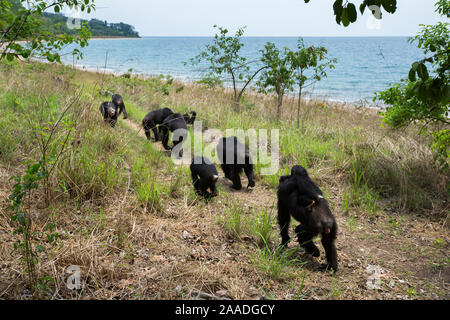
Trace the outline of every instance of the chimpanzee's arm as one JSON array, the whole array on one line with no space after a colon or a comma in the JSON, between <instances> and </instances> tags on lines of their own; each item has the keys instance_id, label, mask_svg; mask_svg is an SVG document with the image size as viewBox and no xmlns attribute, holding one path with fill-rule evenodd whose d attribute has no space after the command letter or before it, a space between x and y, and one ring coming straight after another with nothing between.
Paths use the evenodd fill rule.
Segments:
<instances>
[{"instance_id":1,"label":"chimpanzee's arm","mask_svg":"<svg viewBox=\"0 0 450 320\"><path fill-rule=\"evenodd\" d=\"M121 106L121 111L123 111L124 115L124 119L127 119L128 118L126 110L125 105L123 102Z\"/></svg>"}]
</instances>

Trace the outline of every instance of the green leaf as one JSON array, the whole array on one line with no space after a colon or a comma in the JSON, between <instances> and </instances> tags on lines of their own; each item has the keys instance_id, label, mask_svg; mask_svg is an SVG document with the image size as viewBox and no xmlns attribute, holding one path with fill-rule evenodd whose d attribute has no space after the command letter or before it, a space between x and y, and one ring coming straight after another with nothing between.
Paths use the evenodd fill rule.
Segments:
<instances>
[{"instance_id":1,"label":"green leaf","mask_svg":"<svg viewBox=\"0 0 450 320\"><path fill-rule=\"evenodd\" d=\"M26 220L25 216L23 212L19 212L17 215L17 221L18 221L20 225L25 226L26 222Z\"/></svg>"},{"instance_id":2,"label":"green leaf","mask_svg":"<svg viewBox=\"0 0 450 320\"><path fill-rule=\"evenodd\" d=\"M408 77L411 82L415 82L417 80L416 76L416 72L412 67L409 73L409 76Z\"/></svg>"},{"instance_id":3,"label":"green leaf","mask_svg":"<svg viewBox=\"0 0 450 320\"><path fill-rule=\"evenodd\" d=\"M352 23L356 22L357 18L357 11L355 5L353 3L349 3L347 6L347 13L349 21Z\"/></svg>"},{"instance_id":4,"label":"green leaf","mask_svg":"<svg viewBox=\"0 0 450 320\"><path fill-rule=\"evenodd\" d=\"M428 70L427 69L425 65L426 64L420 63L418 66L417 72L419 76L423 81L428 80L429 76Z\"/></svg>"},{"instance_id":5,"label":"green leaf","mask_svg":"<svg viewBox=\"0 0 450 320\"><path fill-rule=\"evenodd\" d=\"M381 2L382 6L385 10L386 12L391 13L395 13L396 9L397 1L395 0L382 0Z\"/></svg>"},{"instance_id":6,"label":"green leaf","mask_svg":"<svg viewBox=\"0 0 450 320\"><path fill-rule=\"evenodd\" d=\"M365 9L367 5L366 3L362 3L360 6L360 11L362 15L364 14L365 10Z\"/></svg>"},{"instance_id":7,"label":"green leaf","mask_svg":"<svg viewBox=\"0 0 450 320\"><path fill-rule=\"evenodd\" d=\"M346 27L350 24L350 21L348 17L348 9L346 8L344 8L342 12L342 16L341 17L343 25Z\"/></svg>"}]
</instances>

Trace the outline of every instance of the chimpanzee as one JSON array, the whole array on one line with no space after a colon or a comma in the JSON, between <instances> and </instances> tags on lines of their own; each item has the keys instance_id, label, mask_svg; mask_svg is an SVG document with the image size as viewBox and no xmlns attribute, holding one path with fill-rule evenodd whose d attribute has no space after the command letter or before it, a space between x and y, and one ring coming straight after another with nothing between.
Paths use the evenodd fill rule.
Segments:
<instances>
[{"instance_id":1,"label":"chimpanzee","mask_svg":"<svg viewBox=\"0 0 450 320\"><path fill-rule=\"evenodd\" d=\"M191 111L191 112L184 114L183 116L185 120L186 124L190 125L194 124L196 118L196 114L197 115L195 111Z\"/></svg>"},{"instance_id":2,"label":"chimpanzee","mask_svg":"<svg viewBox=\"0 0 450 320\"><path fill-rule=\"evenodd\" d=\"M115 125L117 121L118 115L117 109L113 102L106 101L108 102L103 102L100 106L100 111L102 114L104 118L104 122L110 124L110 126L114 128Z\"/></svg>"},{"instance_id":3,"label":"chimpanzee","mask_svg":"<svg viewBox=\"0 0 450 320\"><path fill-rule=\"evenodd\" d=\"M286 246L290 239L289 234L289 227L291 216L301 223L295 230L299 243L307 252L315 257L320 257L320 251L313 242L314 237L321 234L322 238L322 244L325 250L327 263L322 266L326 269L338 270L337 253L335 242L337 234L337 224L335 219L329 208L328 202L323 197L321 191L309 177L304 168L297 166L292 169L292 175L281 177L277 192L278 200L278 220L282 240L281 245ZM309 191L305 192L308 188L312 188Z\"/></svg>"},{"instance_id":4,"label":"chimpanzee","mask_svg":"<svg viewBox=\"0 0 450 320\"><path fill-rule=\"evenodd\" d=\"M217 154L226 178L233 182L232 188L238 190L242 189L240 175L243 169L248 179L248 184L247 189L255 186L254 168L249 150L247 149L245 145L238 141L237 137L233 136L232 137L222 138L217 145Z\"/></svg>"},{"instance_id":5,"label":"chimpanzee","mask_svg":"<svg viewBox=\"0 0 450 320\"><path fill-rule=\"evenodd\" d=\"M195 190L200 195L208 199L217 196L218 193L216 187L216 183L219 177L218 172L215 166L208 158L199 156L195 156L192 161L190 166L191 174ZM209 188L211 192L207 192Z\"/></svg>"},{"instance_id":6,"label":"chimpanzee","mask_svg":"<svg viewBox=\"0 0 450 320\"><path fill-rule=\"evenodd\" d=\"M169 108L161 108L163 109L158 109L150 112L147 114L143 120L143 126L148 140L151 140L151 135L150 130L153 130L155 138L154 142L160 141L160 136L161 130L158 130L158 125L161 125L165 119L169 116L173 114L173 111Z\"/></svg>"},{"instance_id":7,"label":"chimpanzee","mask_svg":"<svg viewBox=\"0 0 450 320\"><path fill-rule=\"evenodd\" d=\"M167 150L171 150L184 141L186 141L188 132L186 123L183 116L177 112L176 114L172 114L165 118L163 122L160 126L162 135L163 135L162 140L163 147ZM180 134L172 137L173 147L169 147L168 143L169 137L169 131L173 132L179 129L181 129ZM182 148L179 152L179 157L182 157L183 152Z\"/></svg>"},{"instance_id":8,"label":"chimpanzee","mask_svg":"<svg viewBox=\"0 0 450 320\"><path fill-rule=\"evenodd\" d=\"M118 111L118 117L123 111L124 117L124 119L127 119L127 114L126 109L124 104L123 99L119 94L114 94L112 97L112 101L115 106L116 106L116 110Z\"/></svg>"}]
</instances>

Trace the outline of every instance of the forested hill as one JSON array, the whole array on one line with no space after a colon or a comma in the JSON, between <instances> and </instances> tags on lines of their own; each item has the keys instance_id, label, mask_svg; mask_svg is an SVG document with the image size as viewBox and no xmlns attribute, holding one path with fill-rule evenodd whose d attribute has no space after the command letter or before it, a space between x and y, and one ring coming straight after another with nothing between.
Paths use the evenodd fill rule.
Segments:
<instances>
[{"instance_id":1,"label":"forested hill","mask_svg":"<svg viewBox=\"0 0 450 320\"><path fill-rule=\"evenodd\" d=\"M92 37L139 37L139 33L135 31L133 26L122 22L118 23L110 23L96 19L92 19L88 21L86 20L81 20L81 25L88 24ZM78 33L77 29L72 29L67 25L68 18L62 14L44 13L42 19L47 27L45 28L53 33L58 34L74 34L74 35Z\"/></svg>"},{"instance_id":2,"label":"forested hill","mask_svg":"<svg viewBox=\"0 0 450 320\"><path fill-rule=\"evenodd\" d=\"M118 23L109 23L106 21L96 19L86 20L81 19L81 25L88 24L92 37L139 37L139 33L134 30L134 26L122 22ZM44 12L40 18L43 22L46 29L54 34L64 34L77 35L78 31L77 28L69 28L70 24L75 22L73 20L69 20L69 24L67 23L69 18L60 13L52 13ZM8 0L11 4L14 11L17 11L23 8L23 6L20 0Z\"/></svg>"}]
</instances>

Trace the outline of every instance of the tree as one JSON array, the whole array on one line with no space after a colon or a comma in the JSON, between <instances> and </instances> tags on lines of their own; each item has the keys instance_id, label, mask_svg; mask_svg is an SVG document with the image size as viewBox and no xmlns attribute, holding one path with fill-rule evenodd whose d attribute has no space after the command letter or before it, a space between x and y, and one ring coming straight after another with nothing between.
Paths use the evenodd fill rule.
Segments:
<instances>
[{"instance_id":1,"label":"tree","mask_svg":"<svg viewBox=\"0 0 450 320\"><path fill-rule=\"evenodd\" d=\"M44 58L50 62L61 62L59 53L62 48L71 43L76 43L82 47L86 46L90 35L89 31L86 27L82 27L79 31L78 36L69 35L67 34L57 35L45 29L44 24L41 18L45 11L51 9L58 13L66 6L90 13L95 7L92 0L54 0L50 1L40 0L29 1L23 0L0 0L0 60L7 58L9 61L17 58L28 58L32 53ZM81 56L81 52L75 48L72 53L77 56ZM25 43L19 42L26 39Z\"/></svg>"},{"instance_id":2,"label":"tree","mask_svg":"<svg viewBox=\"0 0 450 320\"><path fill-rule=\"evenodd\" d=\"M273 43L268 42L263 50L259 50L262 54L261 61L266 67L257 83L260 92L266 93L273 92L277 93L277 119L280 120L281 108L283 102L283 98L285 94L293 89L294 79L294 71L291 66L289 58L289 49L285 48L282 53Z\"/></svg>"},{"instance_id":3,"label":"tree","mask_svg":"<svg viewBox=\"0 0 450 320\"><path fill-rule=\"evenodd\" d=\"M297 50L295 51L290 50L288 54L291 62L292 69L296 71L295 78L299 89L298 98L297 123L297 128L299 128L300 122L301 101L303 89L312 85L324 78L327 77L327 69L334 69L334 65L337 61L337 59L331 59L326 57L327 49L323 47L313 47L315 46L306 47L302 38L299 38L297 44Z\"/></svg>"},{"instance_id":4,"label":"tree","mask_svg":"<svg viewBox=\"0 0 450 320\"><path fill-rule=\"evenodd\" d=\"M344 0L336 0L333 4L334 15L336 16L336 21L338 24L342 24L346 27L353 23L357 21L357 17L358 13L355 4L346 0L344 4ZM362 15L366 9L370 9L375 18L382 19L382 9L391 14L395 13L397 9L397 0L363 0L360 4L359 8ZM307 4L311 0L304 0Z\"/></svg>"},{"instance_id":5,"label":"tree","mask_svg":"<svg viewBox=\"0 0 450 320\"><path fill-rule=\"evenodd\" d=\"M219 31L219 34L216 33L214 39L213 44L207 44L205 50L195 57L190 60L193 65L199 64L200 62L205 61L209 63L209 78L221 78L225 74L231 75L234 95L234 103L236 108L238 108L242 96L249 84L259 72L266 68L265 66L253 72L249 69L252 62L247 61L247 59L239 54L239 52L244 45L241 41L241 37L243 36L245 27L239 28L234 36L228 36L228 31L226 28L218 27ZM243 86L238 89L238 82L243 81ZM216 29L217 25L213 25Z\"/></svg>"},{"instance_id":6,"label":"tree","mask_svg":"<svg viewBox=\"0 0 450 320\"><path fill-rule=\"evenodd\" d=\"M450 146L449 114L450 90L449 84L450 76L450 24L440 22L436 25L421 25L422 29L417 36L409 39L411 43L417 42L418 47L423 50L425 55L432 55L420 61L413 63L408 79L404 79L399 83L395 84L383 92L377 93L375 98L385 102L389 106L384 115L384 122L395 129L419 122L424 124L423 129L428 131L432 137L432 147L437 153L444 167L448 169L448 150ZM448 0L436 2L437 12L444 16L450 16L450 6ZM428 70L427 63L431 68L431 75Z\"/></svg>"}]
</instances>

